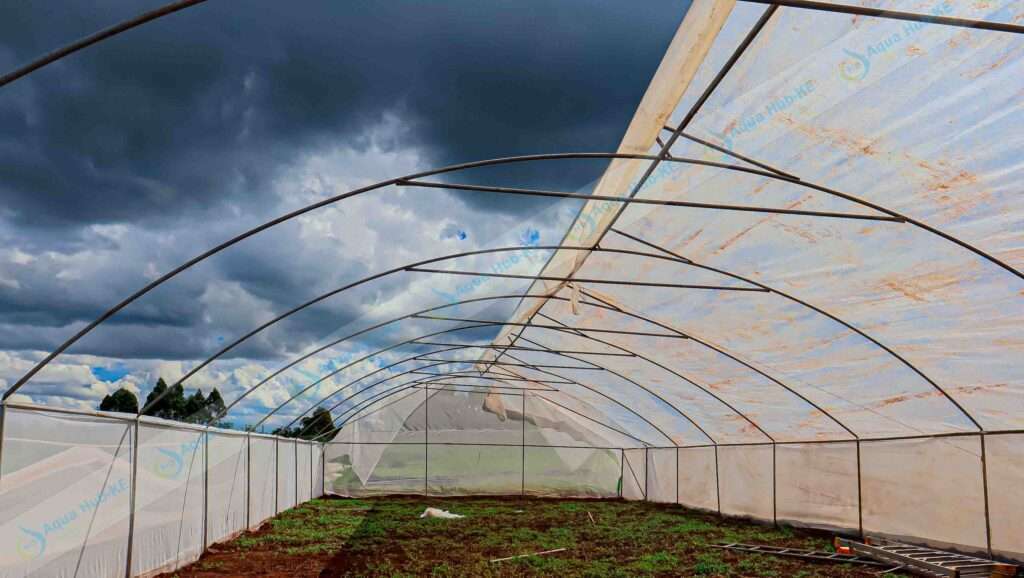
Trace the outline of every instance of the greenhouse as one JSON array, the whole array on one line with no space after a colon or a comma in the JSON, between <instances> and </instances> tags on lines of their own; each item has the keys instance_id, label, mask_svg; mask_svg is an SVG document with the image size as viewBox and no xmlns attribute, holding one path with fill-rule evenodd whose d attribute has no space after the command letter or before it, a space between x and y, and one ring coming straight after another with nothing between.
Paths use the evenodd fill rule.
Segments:
<instances>
[{"instance_id":1,"label":"greenhouse","mask_svg":"<svg viewBox=\"0 0 1024 578\"><path fill-rule=\"evenodd\" d=\"M4 390L0 439L1 576L149 576L185 567L209 549L310 500L329 495L360 499L390 495L603 498L673 504L728 517L856 537L877 536L999 560L1024 561L1024 204L1024 2L695 0L688 7L616 151L549 152L475 161L409 173L399 166L388 180L332 190L224 239L176 266L155 272L52 350L38 355ZM77 385L64 360L99 343L116 359L133 359L123 320L150 316L153 306L219 267L230 254L273 263L273 274L296 279L291 305L201 336L204 354L181 361L134 414L79 409L48 401L48 387ZM445 212L451 199L546 202L532 220L496 220L486 240L459 232L438 244L366 234L361 250L383 256L381 268L356 267L313 280L304 268L313 259L344 259L312 245L337 233L330 222L388 220L422 197ZM5 76L1 95L69 54L204 7L181 1L106 31ZM187 392L213 383L228 392L222 405L185 424L153 411L179 386ZM255 371L245 365L259 350L297 328L315 335L315 342ZM536 177L584 165L597 176L592 185L566 190Z\"/></svg>"}]
</instances>

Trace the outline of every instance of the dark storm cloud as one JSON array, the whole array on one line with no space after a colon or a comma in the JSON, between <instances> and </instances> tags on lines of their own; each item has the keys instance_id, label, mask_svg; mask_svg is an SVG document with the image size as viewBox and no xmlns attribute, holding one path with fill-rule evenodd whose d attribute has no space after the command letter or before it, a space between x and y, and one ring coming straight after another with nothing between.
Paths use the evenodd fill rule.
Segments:
<instances>
[{"instance_id":1,"label":"dark storm cloud","mask_svg":"<svg viewBox=\"0 0 1024 578\"><path fill-rule=\"evenodd\" d=\"M273 183L306 157L340 144L359 150L397 151L414 146L434 166L509 155L574 151L614 151L685 10L685 0L643 2L556 0L525 2L303 2L213 0L84 50L0 90L0 350L50 350L80 326L154 277L215 244L281 212ZM191 359L204 357L260 321L348 281L370 274L381 261L338 260L336 254L316 245L299 246L293 231L263 233L182 277L129 308L76 348L76 352L131 358ZM0 11L0 69L9 70L51 49L158 5L156 1L61 2L7 2ZM396 275L342 302L327 302L274 328L228 355L272 359L299 350L359 318L377 302L407 290L408 278ZM506 166L453 179L573 190L599 176L603 162ZM469 215L496 212L526 216L552 204L544 200L465 195ZM490 234L488 220L456 225L474 240ZM389 115L400 120L402 130L368 136ZM97 228L113 224L131 227L125 238ZM3 256L5 247L24 252L30 258Z\"/></svg>"},{"instance_id":2,"label":"dark storm cloud","mask_svg":"<svg viewBox=\"0 0 1024 578\"><path fill-rule=\"evenodd\" d=\"M276 169L306 149L363 130L387 110L400 110L411 129L410 137L433 152L437 165L513 154L614 149L683 12L682 3L566 2L491 3L485 2L311 2L296 4L259 0L243 2L208 2L90 48L8 87L0 96L0 189L18 224L71 224L135 220L207 210L225 201L259 201ZM67 3L58 9L28 2L7 3L0 24L0 40L8 67L141 10L138 2L110 1L101 3ZM596 175L567 175L564 169L516 167L522 178L545 176L581 184Z\"/></svg>"}]
</instances>

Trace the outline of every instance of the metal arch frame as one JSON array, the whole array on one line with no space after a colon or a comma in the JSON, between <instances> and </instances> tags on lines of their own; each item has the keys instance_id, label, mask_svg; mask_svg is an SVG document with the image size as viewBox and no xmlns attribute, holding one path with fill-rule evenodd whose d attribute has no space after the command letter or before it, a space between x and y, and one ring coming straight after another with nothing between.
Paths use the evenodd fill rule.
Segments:
<instances>
[{"instance_id":1,"label":"metal arch frame","mask_svg":"<svg viewBox=\"0 0 1024 578\"><path fill-rule=\"evenodd\" d=\"M982 29L992 31L1024 34L1024 26L1014 24L934 15L910 12L905 12L845 4L804 0L739 0L746 2L760 4L768 4L820 11L841 13L897 20L921 22L957 27Z\"/></svg>"},{"instance_id":2,"label":"metal arch frame","mask_svg":"<svg viewBox=\"0 0 1024 578\"><path fill-rule=\"evenodd\" d=\"M296 394L273 410L258 423L263 424L267 418L276 413L286 405L313 387L332 376L357 363L361 362L382 352L399 346L417 341L425 336L420 336L367 355L362 358L332 372L322 377ZM713 443L717 443L714 437L709 434L704 428L673 404L654 392L634 381L622 375L615 372L610 372L631 383L670 407L682 416L693 425ZM773 439L772 436L734 407L706 389L687 378L675 372L667 370L680 377L711 396L747 421L769 439ZM333 392L326 397L318 401L293 420L287 427L292 425L311 411L320 406L323 402L344 390L349 386L368 376L380 371L380 368L351 382ZM631 313L622 311L616 308L601 304L593 303L585 303L593 307L601 308L620 313L627 316L636 318L646 322L661 326L653 321ZM448 331L454 331L491 325L506 325L507 323L498 322L480 321L474 320L470 322L476 324L468 327L453 328ZM611 371L588 360L572 357L553 350L548 350L544 353L559 355L598 367L606 371ZM547 327L535 325L529 327L556 330L562 330L569 332L587 330L585 329L575 329L567 326L563 328L555 327L551 326ZM233 402L223 413L225 413L246 395L270 379L268 378L252 388ZM384 325L392 322L418 316L414 313L403 316L390 321L384 322L378 326ZM445 363L458 363L471 365L479 363L471 360L450 360ZM519 294L506 296L483 298L477 300L497 299L504 298L520 298ZM433 309L439 309L458 305L458 303L446 304L432 308ZM421 358L438 352L428 352L412 357L415 358ZM526 366L538 371L555 375L551 372L544 372L537 368L535 364L530 364ZM547 297L548 299L563 300L567 299L552 295ZM810 402L795 392L788 390L813 406L814 404ZM666 327L675 334L682 335L676 330ZM819 409L825 415L831 417L828 413ZM650 359L642 358L646 361L653 363ZM562 376L556 376L562 379L567 379ZM331 408L332 411L340 403ZM665 337L672 337L672 335L665 335ZM294 362L288 366L293 365L298 362ZM634 353L630 352L634 356L638 356ZM588 368L582 367L578 369L586 369ZM490 365L487 370L490 371ZM482 346L473 346L478 347L482 348ZM409 360L402 360L405 362Z\"/></svg>"},{"instance_id":3,"label":"metal arch frame","mask_svg":"<svg viewBox=\"0 0 1024 578\"><path fill-rule=\"evenodd\" d=\"M435 360L424 359L426 355L431 355L459 349L457 348L449 348L416 354L379 368L364 374L358 378L347 383L333 393L336 393L360 381L378 373L412 361L439 361ZM257 428L282 409L300 396L327 378L322 378L313 384L293 395L288 399L266 414L255 424L251 427ZM304 412L292 422L286 425L285 428L291 427L297 420L306 415ZM423 366L419 369L430 367L437 364ZM341 370L337 370L333 375Z\"/></svg>"},{"instance_id":4,"label":"metal arch frame","mask_svg":"<svg viewBox=\"0 0 1024 578\"><path fill-rule=\"evenodd\" d=\"M482 372L478 370L473 369L469 370L453 370L444 374L421 371L415 371L410 373L432 377L447 375L449 379L471 379L481 377L485 375L490 376L499 376L505 382L527 382L552 387L558 385L570 385L572 382L543 379L532 379L522 378L495 370Z\"/></svg>"},{"instance_id":5,"label":"metal arch frame","mask_svg":"<svg viewBox=\"0 0 1024 578\"><path fill-rule=\"evenodd\" d=\"M425 361L421 355L412 356L385 367L363 375L347 383L316 402L296 417L284 427L289 428L312 411L319 407L325 402L353 385L382 370L413 361ZM466 362L436 361L431 363L393 374L381 380L376 381L360 391L364 391L380 384L408 374L416 374L427 368ZM259 425L264 422L294 400L294 395L293 398L282 403L260 420ZM508 384L508 380L490 378L494 381L501 381ZM557 391L557 389L549 387L544 391ZM453 372L444 375L454 375ZM442 375L440 374L424 374L428 375Z\"/></svg>"},{"instance_id":6,"label":"metal arch frame","mask_svg":"<svg viewBox=\"0 0 1024 578\"><path fill-rule=\"evenodd\" d=\"M627 196L627 202L619 205L607 226L597 237L592 246L597 247L611 228L628 208L630 202L638 193L662 161L671 161L673 157L669 153L680 134L710 97L731 69L756 38L778 8L777 6L769 6L734 50L730 57L718 71L695 102L667 141L661 145L661 149ZM574 275L583 265L587 256L582 260L578 259L569 276ZM544 303L530 314L526 324L530 324L546 303ZM576 220L566 232L566 239L577 223L585 207L581 208ZM540 272L541 275L553 261L553 254ZM522 331L514 338L510 338L510 345L515 345ZM743 166L744 170L754 173L760 172ZM499 360L505 352L495 355L495 361ZM553 294L557 291L548 291ZM536 285L536 280L531 286ZM769 175L774 173L764 173Z\"/></svg>"},{"instance_id":7,"label":"metal arch frame","mask_svg":"<svg viewBox=\"0 0 1024 578\"><path fill-rule=\"evenodd\" d=\"M801 1L792 2L778 2L772 3L762 16L757 25L752 29L724 67L720 70L714 79L677 129L673 132L672 136L663 147L661 152L658 157L648 168L643 178L630 196L632 198L660 162L664 160L677 160L670 158L668 152L674 142L680 135L685 127L694 116L720 82L754 39L764 25L771 17L777 9L780 4L793 5L818 9L830 9L834 11L839 11L850 10L852 7L839 7L833 6L829 8L822 3ZM888 14L883 11L876 11L879 13L868 13L871 15L885 17L891 17L907 19L921 19L927 21L962 26L970 24L980 27L985 27L983 22L977 22L969 23L963 20L924 16L918 17L912 14L898 13L901 15L893 15L897 13ZM1023 278L1024 276L1019 272L984 252L968 244L953 237L919 222L911 220L910 222L925 229L955 242L990 260ZM71 343L66 342L56 351L55 351L42 360L34 367L3 395L4 400L18 389L40 369L61 352L69 347ZM75 341L104 320L102 317L85 328L77 335L70 340L71 342ZM627 203L621 206L618 212L613 219L612 226L622 213L628 204L628 200ZM157 285L170 277L166 276L153 282ZM1020 32L1024 27L1013 27L1013 25L1005 25L1014 28L1018 28L1021 30L1013 29L1008 31ZM259 231L254 229L243 235L248 236L254 234ZM851 430L833 418L836 422L853 435ZM733 359L742 363L753 369L757 369L734 357ZM785 385L765 374L765 376L785 387ZM138 294L129 298L129 302L142 295ZM313 210L311 205L304 210L300 208L300 211ZM223 244L219 249L215 248L215 252L227 247ZM601 232L601 238L607 233L608 229ZM239 241L245 237L239 236L233 242ZM843 194L836 191L825 191L841 195ZM100 37L92 42L100 41L104 37ZM184 268L190 267L192 263L187 263ZM127 302L122 302L121 307L127 305ZM892 211L884 210L888 215ZM108 311L109 315L117 313ZM185 379L178 381L179 385ZM273 226L273 224L268 223L267 226ZM172 272L171 276L178 273ZM968 415L972 422L975 421ZM150 288L156 287L151 284ZM161 11L159 9L153 13ZM56 56L55 60L61 56ZM323 202L330 201L328 199ZM979 425L979 430L982 431Z\"/></svg>"},{"instance_id":8,"label":"metal arch frame","mask_svg":"<svg viewBox=\"0 0 1024 578\"><path fill-rule=\"evenodd\" d=\"M624 314L642 320L648 323L674 331L686 336L686 338L742 365L775 383L822 414L850 435L852 439L859 439L858 435L841 421L816 403L775 377L715 345L702 339L689 334L685 334L675 329L649 318L636 314L620 310L618 311ZM565 324L545 314L538 310L538 314L553 322L564 325ZM592 294L587 293L593 298L603 302L601 298Z\"/></svg>"},{"instance_id":9,"label":"metal arch frame","mask_svg":"<svg viewBox=\"0 0 1024 578\"><path fill-rule=\"evenodd\" d=\"M642 315L621 310L613 306L604 308L670 331L672 335L586 327L572 327L543 313L543 305L528 322L522 323L507 323L503 325L539 329L560 329L578 335L584 332L596 332L644 335L662 338L679 338L691 340L707 348L740 364L770 380L820 413L833 422L856 440L859 436L829 412L816 403L778 379L729 353L717 346ZM531 320L538 315L558 325L554 326L534 324ZM480 323L480 320L453 318L443 318L427 317L427 319L437 319L470 323ZM496 362L503 355L513 356L508 352L500 354L494 361L479 361L480 365ZM604 302L600 298L588 293L591 297ZM629 351L640 357L636 352ZM588 303L583 303L591 306L595 305Z\"/></svg>"},{"instance_id":10,"label":"metal arch frame","mask_svg":"<svg viewBox=\"0 0 1024 578\"><path fill-rule=\"evenodd\" d=\"M972 423L980 432L983 428L969 412L936 382L915 365L897 352L880 341L872 335L840 317L786 292L755 280L727 270L695 262L668 249L612 227L611 231L619 235L665 253L687 261L690 266L714 272L761 287L769 293L776 294L790 301L826 317L854 332L886 352L923 379L944 397Z\"/></svg>"},{"instance_id":11,"label":"metal arch frame","mask_svg":"<svg viewBox=\"0 0 1024 578\"><path fill-rule=\"evenodd\" d=\"M0 87L7 85L45 66L92 45L153 20L202 3L207 0L179 0L142 14L94 33L79 40L50 52L23 66L3 75L0 79Z\"/></svg>"},{"instance_id":12,"label":"metal arch frame","mask_svg":"<svg viewBox=\"0 0 1024 578\"><path fill-rule=\"evenodd\" d=\"M994 31L1024 34L1024 26L1007 23L995 22L871 8L860 6L801 0L741 0L752 3L778 5L820 11L843 13L898 20L930 23L957 27L974 28ZM206 0L181 0L156 9L97 32L82 39L48 53L31 62L0 77L0 87L8 84L64 57L145 23L200 3Z\"/></svg>"},{"instance_id":13,"label":"metal arch frame","mask_svg":"<svg viewBox=\"0 0 1024 578\"><path fill-rule=\"evenodd\" d=\"M342 423L337 425L334 431L339 431L349 423L356 420L358 415L371 406L392 396L425 383L447 378L443 375L432 380L426 381L420 380L405 383L390 389L379 392L367 399L360 402L341 413L335 421L349 414ZM670 442L674 443L671 437L658 426L639 413L614 398L581 383L573 382L572 385L576 385L593 392L619 406L637 417ZM653 446L649 442L642 440L631 434L627 434L602 422L591 417L587 416L587 418L626 436L639 441L645 446ZM562 393L572 396L566 392L558 391Z\"/></svg>"},{"instance_id":14,"label":"metal arch frame","mask_svg":"<svg viewBox=\"0 0 1024 578\"><path fill-rule=\"evenodd\" d=\"M534 393L533 396L543 399L547 402L571 412L597 424L618 434L636 441L643 447L649 447L649 443L635 436L608 424L559 403L543 395ZM391 405L416 394L413 390L420 389L426 389L429 391L449 391L447 390L433 389L428 386L436 381L432 381L428 382L421 382L421 384L415 384L399 393L403 393L406 391L412 391L409 394L373 410L368 413L360 415L359 419L363 419L378 412ZM374 402L374 404L390 397L389 395ZM477 386L482 388L491 387L501 387L499 386ZM559 391L557 390L536 390L539 391ZM509 394L505 393L502 395L520 395L518 394ZM368 406L359 412L360 413L369 407ZM332 429L332 433L338 430Z\"/></svg>"},{"instance_id":15,"label":"metal arch frame","mask_svg":"<svg viewBox=\"0 0 1024 578\"><path fill-rule=\"evenodd\" d=\"M337 418L333 418L334 431L339 430L356 417L361 412L375 403L410 388L423 383L429 383L429 381L419 380L413 380L371 395L368 399L357 402L354 406L343 411ZM584 384L572 380L569 384L578 386L593 392L626 410L637 417L670 442L674 444L674 440L658 426L644 416L615 398ZM364 389L341 401L328 410L332 412L343 403L369 388ZM439 374L435 379L439 380L449 378L449 374ZM345 421L337 425L337 421L345 416Z\"/></svg>"},{"instance_id":16,"label":"metal arch frame","mask_svg":"<svg viewBox=\"0 0 1024 578\"><path fill-rule=\"evenodd\" d=\"M771 443L775 442L774 438L758 424L727 402L705 388L678 373L667 370L681 379L699 389L747 422L768 439ZM646 391L653 396L674 408L675 406L659 395L641 385L635 380L617 371L595 364L611 374ZM684 414L688 421L712 441L712 445L721 445L721 443L694 420ZM664 367L659 364L641 355L633 355L635 357L658 367ZM542 371L562 379L570 379L557 372L549 371ZM545 346L520 335L521 340L543 347ZM613 347L620 347L596 338L589 338L595 341ZM507 354L511 359L518 359L513 354ZM627 351L624 347L619 349ZM572 358L570 354L566 356ZM581 336L587 338L588 336Z\"/></svg>"},{"instance_id":17,"label":"metal arch frame","mask_svg":"<svg viewBox=\"0 0 1024 578\"><path fill-rule=\"evenodd\" d=\"M650 443L616 427L557 402L541 394L534 393L530 396L542 399L546 402L579 416L621 436L634 440L642 447L653 447ZM433 389L428 386L438 380L423 381L425 382L413 383L408 387L396 392L390 392L385 396L380 398L349 417L345 424L333 431L339 431L341 427L354 421L363 419L383 408L376 409L366 415L361 413L374 404L405 391L419 389L426 389L429 391L459 391L457 390ZM501 395L525 395L523 394L511 394L498 392ZM353 443L357 444L363 442L342 442L345 443ZM486 392L469 392L472 393L488 393ZM405 399L410 396L406 396L399 399ZM354 417L359 414L358 418Z\"/></svg>"},{"instance_id":18,"label":"metal arch frame","mask_svg":"<svg viewBox=\"0 0 1024 578\"><path fill-rule=\"evenodd\" d=\"M629 349L620 345L604 341L598 338L586 335L576 335L623 351L628 353L633 357L640 359L673 375L703 392L751 425L759 432L774 443L774 437L765 430L757 423L730 403L706 387L701 385L685 375L641 354L636 353ZM542 347L547 346L520 335L520 340ZM718 443L714 445L722 445Z\"/></svg>"},{"instance_id":19,"label":"metal arch frame","mask_svg":"<svg viewBox=\"0 0 1024 578\"><path fill-rule=\"evenodd\" d=\"M323 376L292 397L294 399L301 394L329 378L354 365L362 362L377 355L404 345L412 343L416 339L410 339L378 350L366 355L359 359L354 361ZM211 418L210 423L211 423L227 414L233 407L242 401L246 397L275 376L283 372L283 368L271 376L266 378L244 392L215 417ZM435 335L464 330L492 326L490 325L478 325L446 329L429 335Z\"/></svg>"},{"instance_id":20,"label":"metal arch frame","mask_svg":"<svg viewBox=\"0 0 1024 578\"><path fill-rule=\"evenodd\" d=\"M745 172L762 173L742 166L676 157L661 159L652 155L624 153L581 152L577 153L553 153L504 157L457 164L385 180L329 197L279 216L241 233L196 256L148 283L86 325L38 362L4 393L0 400L7 399L54 359L102 323L159 286L199 263L242 241L278 225L315 210L350 198L398 184L400 181L439 175L474 168L535 161L562 160L663 160L676 163L712 166ZM764 172L766 176L772 173Z\"/></svg>"},{"instance_id":21,"label":"metal arch frame","mask_svg":"<svg viewBox=\"0 0 1024 578\"><path fill-rule=\"evenodd\" d=\"M394 323L413 318L417 315L440 309L478 302L505 299L546 298L546 295L535 295L528 293L511 294L481 297L462 300L443 304L393 318L379 323L332 341L297 358L270 374L236 398L220 413L211 417L207 424L213 423L225 415L236 405L251 393L282 373L309 358L345 341ZM486 321L474 325L451 328L414 337L375 351L334 370L318 379L294 395L284 404L288 403L324 381L345 370L368 359L385 352L406 345L416 345L418 340L463 330L504 325L503 322L494 322ZM558 301L565 298L553 297ZM281 405L272 414L281 409Z\"/></svg>"},{"instance_id":22,"label":"metal arch frame","mask_svg":"<svg viewBox=\"0 0 1024 578\"><path fill-rule=\"evenodd\" d=\"M592 250L588 247L560 245L513 246L458 252L410 263L369 275L317 296L280 314L265 322L229 343L184 374L162 394L140 408L138 415L142 415L169 394L177 386L182 384L207 366L257 334L285 319L327 299L351 289L396 273L408 271L410 267L470 256L485 255L509 252L563 250ZM669 261L677 261L677 259L660 254L637 251L613 249L606 251L621 254L634 254Z\"/></svg>"},{"instance_id":23,"label":"metal arch frame","mask_svg":"<svg viewBox=\"0 0 1024 578\"><path fill-rule=\"evenodd\" d=\"M503 346L491 344L460 344L429 342L419 342L416 344L438 346L442 347L464 345L468 347L472 347L484 349L501 350L533 351L543 353L548 352L548 350L538 348L534 348L515 346ZM635 357L634 355L625 353L593 352L581 351L561 350L562 353L573 354L607 356L630 357Z\"/></svg>"},{"instance_id":24,"label":"metal arch frame","mask_svg":"<svg viewBox=\"0 0 1024 578\"><path fill-rule=\"evenodd\" d=\"M762 427L730 404L714 394L707 388L700 385L691 379L675 371L637 354L623 347L611 344L588 335L580 335L585 337L623 350L634 357L638 357L649 363L665 370L684 380L702 391L748 422L760 431L768 440L773 440L772 436ZM306 393L309 389L342 371L356 364L371 358L392 348L411 343L423 338L425 336L419 336L384 348L348 364L318 379L301 390L290 399L274 409L268 414L261 419L259 423L263 423L266 419L280 410L300 396ZM671 403L635 381L621 374L614 374L624 379L645 390L647 394L653 396L675 410L694 425L700 432L715 443L717 443L713 437L704 429ZM584 302L588 305L601 308L646 322L656 326L665 328L677 334L682 335L679 331L672 328L634 314L622 311L616 307L601 303ZM307 409L297 417L288 425L289 427L311 411L339 393L350 385L378 372L380 368L370 373L343 385L326 398L318 401ZM284 370L279 370L255 385L238 399L233 401L220 415L213 417L214 420L218 419L249 394L258 387ZM837 422L840 426L845 428L852 436L856 437L856 435L838 420L805 398L795 391L783 385L788 391L813 407L829 418ZM525 298L532 297L537 298L537 296L527 293L520 295L508 295L484 297L464 300L470 302L508 298ZM495 322L473 321L474 325L467 327L454 328L446 331L455 331L474 328L499 325L506 325L500 322ZM293 362L285 367L291 367L298 363L340 341L332 342L332 343L316 349L310 354ZM387 321L372 327L371 329L375 329L394 322L415 317L420 314L411 314ZM435 311L435 309L444 308L461 304L462 302L439 304L424 311ZM607 369L592 362L569 356L562 354L555 354L557 355L599 367L607 371ZM565 326L565 331L577 334L582 330ZM543 296L547 299L564 300L568 299L554 295ZM425 356L433 355L440 352L434 352L417 355L410 359L419 358ZM546 327L534 325L528 326L538 329L547 329L558 330L554 327ZM486 346L478 345L475 347L484 348L495 348L498 346ZM474 362L468 361L451 362L458 363L472 364ZM352 335L356 335L369 330L363 330ZM398 363L405 363L411 360L404 360ZM551 320L561 325L565 325L555 320ZM682 260L677 257L671 260ZM547 350L547 353L552 354L551 350ZM557 377L564 379L561 375ZM391 367L398 364L392 364ZM436 335L436 333L430 335Z\"/></svg>"},{"instance_id":25,"label":"metal arch frame","mask_svg":"<svg viewBox=\"0 0 1024 578\"><path fill-rule=\"evenodd\" d=\"M622 375L615 371L604 367L598 366L606 372L620 378L646 393L669 407L681 416L692 425L713 444L717 445L718 441L711 435L697 422L671 402L665 399L659 394L651 390L637 382ZM574 383L574 384L582 386L583 384L572 378L560 374L559 372L532 367L532 370ZM525 365L529 363L517 358L513 354L506 353L508 357L521 362ZM565 357L582 361L569 355L565 355ZM671 437L667 436L675 447L675 442ZM510 370L503 370L515 375L519 375ZM589 386L584 386L593 391L595 391Z\"/></svg>"},{"instance_id":26,"label":"metal arch frame","mask_svg":"<svg viewBox=\"0 0 1024 578\"><path fill-rule=\"evenodd\" d=\"M401 316L376 324L340 338L333 340L298 357L270 374L241 395L238 399L234 400L216 419L225 415L230 409L253 391L296 365L309 358L348 340L391 324L408 318L417 313L426 313L440 308L490 300L509 298L536 298L544 296L526 294L489 296L462 300L425 309L414 313ZM417 344L413 342L425 338L465 329L493 326L489 323L473 327L452 328L405 341L390 347L393 348L408 344ZM380 353L387 351L389 349L382 349L348 364L324 376L314 383L307 387L307 390L339 372Z\"/></svg>"},{"instance_id":27,"label":"metal arch frame","mask_svg":"<svg viewBox=\"0 0 1024 578\"><path fill-rule=\"evenodd\" d=\"M328 198L278 217L246 231L197 256L151 282L105 312L68 339L41 360L20 378L0 399L7 399L28 382L34 375L96 327L160 285L202 261L244 240L272 227L312 211L348 198L413 179L480 167L531 161L577 159L627 159L702 165L754 174L802 185L846 199L893 216L902 218L913 224L962 246L1003 267L1024 279L1024 275L970 244L929 226L874 204L843 193L801 181L787 178L775 173L736 165L667 156L667 149L675 142L673 137L666 145L665 151L659 156L615 153L562 153L508 157L458 164L380 182ZM616 219L633 199L629 197L624 200ZM574 250L591 251L596 247L583 247ZM657 163L653 163L646 176L652 172ZM458 258L454 254L446 258ZM432 262L428 260L419 264L426 264ZM678 135L681 130L672 134Z\"/></svg>"},{"instance_id":28,"label":"metal arch frame","mask_svg":"<svg viewBox=\"0 0 1024 578\"><path fill-rule=\"evenodd\" d=\"M657 159L652 162L631 192L627 201L619 206L609 225L600 234L594 244L595 248L599 247L601 241L623 213L661 161L671 162L675 157L670 154L671 148L739 59L778 9L778 2L770 5L736 48L728 60L716 74L676 128L671 130L671 135L664 144L658 139L661 148ZM898 217L918 227L955 243L1000 266L1024 280L1024 275L1003 262L968 243L914 219L908 218L894 211L845 193L810 183L805 183L796 177L792 177L761 163L753 163L770 169L766 172L750 169L746 171L802 185L879 211L893 217ZM813 403L805 399L809 403L824 413L857 440L858 436L848 427ZM785 387L784 384L752 366L733 357L737 361ZM528 325L543 308L542 304L527 320ZM980 431L985 431L970 415L964 412ZM579 261L570 276L583 265ZM494 359L499 359L505 353L500 353ZM517 340L513 339L510 344L515 345ZM740 158L746 162L752 162L748 159ZM953 403L963 411L963 407Z\"/></svg>"},{"instance_id":29,"label":"metal arch frame","mask_svg":"<svg viewBox=\"0 0 1024 578\"><path fill-rule=\"evenodd\" d=\"M671 437L659 427L651 422L646 418L616 399L583 383L566 378L560 378L563 384L570 385L576 385L593 392L624 408L638 417L671 442L674 443ZM485 376L483 372L475 371L466 372L453 370L447 372L435 374L429 374L431 377L441 379L449 379L453 376L460 375L477 379L483 379L508 383L507 380L490 376ZM412 373L418 370L409 370L409 371L398 374L365 387L343 399L327 410L332 413L339 406L382 382L387 381L408 373ZM320 400L311 407L319 407L323 402L337 394L339 390ZM471 362L458 361L460 362L441 362L435 363L429 366L430 367L441 365L461 363L473 363ZM532 383L543 383L538 380L524 378L511 371L506 370L511 374ZM686 418L685 415L671 404L668 401L664 402ZM715 443L714 439L707 435L709 440ZM340 415L344 415L353 408L351 408ZM549 373L542 370L536 370L542 373ZM638 386L646 391L642 386ZM493 374L496 375L504 375L502 374ZM554 391L562 391L556 389ZM488 373L491 373L488 369Z\"/></svg>"}]
</instances>

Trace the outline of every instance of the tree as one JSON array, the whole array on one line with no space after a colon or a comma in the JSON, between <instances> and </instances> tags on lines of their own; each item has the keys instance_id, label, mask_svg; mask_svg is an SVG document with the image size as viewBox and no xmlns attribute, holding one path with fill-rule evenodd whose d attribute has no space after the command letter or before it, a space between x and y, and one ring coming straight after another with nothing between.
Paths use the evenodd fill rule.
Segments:
<instances>
[{"instance_id":1,"label":"tree","mask_svg":"<svg viewBox=\"0 0 1024 578\"><path fill-rule=\"evenodd\" d=\"M144 413L148 415L173 420L180 420L185 415L184 410L187 403L184 394L184 389L179 383L172 388L169 388L161 376L152 391L148 394L145 405L148 406L159 397L164 396Z\"/></svg>"},{"instance_id":2,"label":"tree","mask_svg":"<svg viewBox=\"0 0 1024 578\"><path fill-rule=\"evenodd\" d=\"M298 431L305 431L302 437L306 439L312 439L333 430L334 426L330 412L323 408L319 407L314 410L312 415L302 418L301 422L302 426Z\"/></svg>"},{"instance_id":3,"label":"tree","mask_svg":"<svg viewBox=\"0 0 1024 578\"><path fill-rule=\"evenodd\" d=\"M226 406L222 397L217 388L213 388L207 400L207 406L208 420L219 419L226 411Z\"/></svg>"},{"instance_id":4,"label":"tree","mask_svg":"<svg viewBox=\"0 0 1024 578\"><path fill-rule=\"evenodd\" d=\"M193 423L206 422L206 409L207 401L201 389L197 389L192 395L187 398L184 407L183 413L180 417L181 420Z\"/></svg>"},{"instance_id":5,"label":"tree","mask_svg":"<svg viewBox=\"0 0 1024 578\"><path fill-rule=\"evenodd\" d=\"M333 420L329 411L323 408L318 407L314 411L312 415L304 417L300 420L300 424L292 428L281 427L274 430L272 434L284 437L302 438L310 440L328 432L334 430Z\"/></svg>"},{"instance_id":6,"label":"tree","mask_svg":"<svg viewBox=\"0 0 1024 578\"><path fill-rule=\"evenodd\" d=\"M99 407L100 411L107 411L129 413L137 414L139 410L138 399L135 394L121 387L115 392L104 397Z\"/></svg>"}]
</instances>

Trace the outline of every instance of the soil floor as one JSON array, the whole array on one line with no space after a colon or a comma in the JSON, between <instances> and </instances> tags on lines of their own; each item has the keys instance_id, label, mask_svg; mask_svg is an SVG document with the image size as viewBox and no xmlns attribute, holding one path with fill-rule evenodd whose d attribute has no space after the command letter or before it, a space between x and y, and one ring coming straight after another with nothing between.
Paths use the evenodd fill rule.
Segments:
<instances>
[{"instance_id":1,"label":"soil floor","mask_svg":"<svg viewBox=\"0 0 1024 578\"><path fill-rule=\"evenodd\" d=\"M269 521L259 530L212 547L199 561L168 576L203 578L231 576L291 577L400 576L556 576L569 577L697 576L866 577L878 575L876 567L807 562L800 559L726 551L708 546L726 541L831 551L831 535L772 527L685 509L679 506L616 500L580 500L516 498L435 498L394 496L368 499L327 498L310 501ZM466 515L461 519L418 518L427 505ZM498 562L490 560L560 548L565 551Z\"/></svg>"}]
</instances>

